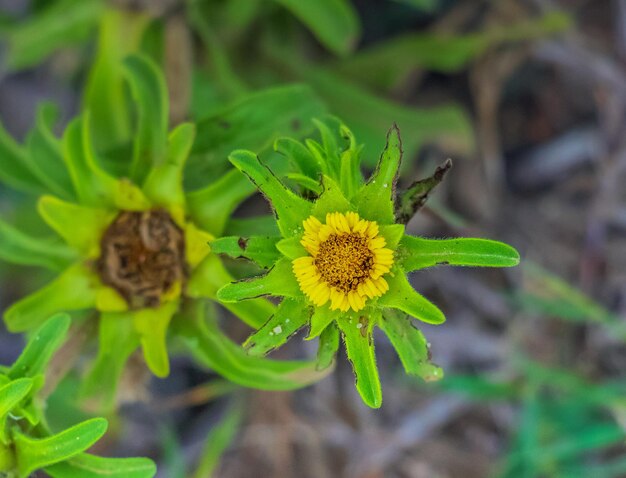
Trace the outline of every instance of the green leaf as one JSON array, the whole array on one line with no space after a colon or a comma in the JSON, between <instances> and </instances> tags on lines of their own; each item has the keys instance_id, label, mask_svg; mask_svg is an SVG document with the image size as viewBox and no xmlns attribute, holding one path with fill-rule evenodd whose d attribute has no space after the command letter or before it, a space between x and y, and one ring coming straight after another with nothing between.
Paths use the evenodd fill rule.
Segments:
<instances>
[{"instance_id":1,"label":"green leaf","mask_svg":"<svg viewBox=\"0 0 626 478\"><path fill-rule=\"evenodd\" d=\"M291 390L305 387L320 380L329 374L331 369L321 372L315 371L315 362L301 361L277 361L248 355L241 347L230 340L226 335L221 332L213 319L205 320L205 304L199 301L193 301L187 308L180 320L175 321L178 328L177 336L181 338L192 355L198 363L213 370L229 380L242 386L264 390Z\"/></svg>"},{"instance_id":2,"label":"green leaf","mask_svg":"<svg viewBox=\"0 0 626 478\"><path fill-rule=\"evenodd\" d=\"M60 311L80 310L94 307L96 302L96 294L93 286L98 280L91 271L82 264L77 264L70 267L50 283L37 291L23 298L8 308L3 316L8 329L13 332L23 332L37 326L53 314Z\"/></svg>"},{"instance_id":3,"label":"green leaf","mask_svg":"<svg viewBox=\"0 0 626 478\"><path fill-rule=\"evenodd\" d=\"M171 208L178 208L183 212L185 205L185 194L183 188L183 170L195 137L195 126L190 123L183 123L171 132L168 140L166 160L161 164L155 165L150 172L143 187L144 194L156 205Z\"/></svg>"},{"instance_id":4,"label":"green leaf","mask_svg":"<svg viewBox=\"0 0 626 478\"><path fill-rule=\"evenodd\" d=\"M274 0L287 9L310 29L315 36L326 48L339 55L346 55L354 49L360 35L360 26L357 14L350 2L346 0L317 0L313 2L305 2L297 0Z\"/></svg>"},{"instance_id":5,"label":"green leaf","mask_svg":"<svg viewBox=\"0 0 626 478\"><path fill-rule=\"evenodd\" d=\"M114 407L117 388L127 362L133 352L137 349L140 344L139 336L134 327L132 310L123 312L101 313L99 320L99 328L98 339L99 343L98 354L90 370L82 382L80 393L82 398L88 400L90 408L101 410L110 410Z\"/></svg>"},{"instance_id":6,"label":"green leaf","mask_svg":"<svg viewBox=\"0 0 626 478\"><path fill-rule=\"evenodd\" d=\"M318 218L321 222L325 222L327 213L339 212L346 213L354 208L344 195L339 184L328 176L324 176L322 180L323 192L315 202L310 214Z\"/></svg>"},{"instance_id":7,"label":"green leaf","mask_svg":"<svg viewBox=\"0 0 626 478\"><path fill-rule=\"evenodd\" d=\"M90 447L103 436L107 428L107 421L102 418L95 418L78 424L58 434L42 439L37 439L29 437L20 433L16 433L14 439L17 461L17 466L20 478L25 478L36 470L68 459L84 451Z\"/></svg>"},{"instance_id":8,"label":"green leaf","mask_svg":"<svg viewBox=\"0 0 626 478\"><path fill-rule=\"evenodd\" d=\"M115 478L151 478L155 476L157 469L153 461L147 458L115 458L101 457L82 453L66 461L44 468L45 472L54 478L96 478L100 477Z\"/></svg>"},{"instance_id":9,"label":"green leaf","mask_svg":"<svg viewBox=\"0 0 626 478\"><path fill-rule=\"evenodd\" d=\"M137 104L138 127L135 134L133 158L130 176L137 184L141 184L151 167L160 165L165 162L169 107L167 89L163 75L156 64L147 57L138 55L131 55L124 61L126 77L130 85L133 96Z\"/></svg>"},{"instance_id":10,"label":"green leaf","mask_svg":"<svg viewBox=\"0 0 626 478\"><path fill-rule=\"evenodd\" d=\"M320 371L326 369L334 364L339 345L339 331L336 324L329 324L320 335L317 356L317 365L316 369Z\"/></svg>"},{"instance_id":11,"label":"green leaf","mask_svg":"<svg viewBox=\"0 0 626 478\"><path fill-rule=\"evenodd\" d=\"M276 140L274 144L274 150L283 155L289 159L293 167L297 168L301 173L313 180L317 179L321 174L321 170L316 160L309 150L300 142L290 137L284 137Z\"/></svg>"},{"instance_id":12,"label":"green leaf","mask_svg":"<svg viewBox=\"0 0 626 478\"><path fill-rule=\"evenodd\" d=\"M193 221L203 229L218 237L222 235L223 231L233 212L240 203L255 192L255 187L249 180L238 171L232 170L205 188L187 194L187 209Z\"/></svg>"},{"instance_id":13,"label":"green leaf","mask_svg":"<svg viewBox=\"0 0 626 478\"><path fill-rule=\"evenodd\" d=\"M30 132L26 143L29 157L34 166L33 172L44 186L52 193L63 199L70 200L75 199L75 193L71 179L63 160L61 144L60 140L56 138L52 131L58 117L58 108L51 103L45 102L39 106L37 111L35 128Z\"/></svg>"},{"instance_id":14,"label":"green leaf","mask_svg":"<svg viewBox=\"0 0 626 478\"><path fill-rule=\"evenodd\" d=\"M308 217L313 205L308 201L298 196L280 182L276 176L265 166L261 164L257 156L250 151L238 150L229 154L229 159L234 166L245 174L270 201L277 217L278 226L284 236L291 236L296 231L302 228L302 221Z\"/></svg>"},{"instance_id":15,"label":"green leaf","mask_svg":"<svg viewBox=\"0 0 626 478\"><path fill-rule=\"evenodd\" d=\"M47 366L53 355L64 342L70 325L70 317L63 313L54 315L48 319L30 336L24 349L7 373L7 376L12 379L16 379L22 377L34 377L45 372Z\"/></svg>"},{"instance_id":16,"label":"green leaf","mask_svg":"<svg viewBox=\"0 0 626 478\"><path fill-rule=\"evenodd\" d=\"M247 339L243 345L249 355L256 356L262 356L286 343L288 339L307 323L312 310L301 301L292 299L283 299L274 313L264 325Z\"/></svg>"},{"instance_id":17,"label":"green leaf","mask_svg":"<svg viewBox=\"0 0 626 478\"><path fill-rule=\"evenodd\" d=\"M336 322L342 334L348 358L351 363L356 379L356 388L365 404L373 408L379 408L382 403L382 392L376 362L372 332L375 319L373 316L368 319L363 318L356 320L345 318L341 318Z\"/></svg>"},{"instance_id":18,"label":"green leaf","mask_svg":"<svg viewBox=\"0 0 626 478\"><path fill-rule=\"evenodd\" d=\"M244 258L253 261L263 268L270 268L281 256L280 252L276 249L276 244L280 238L274 237L253 236L251 237L231 237L218 238L210 243L211 251L216 254L224 254L234 258Z\"/></svg>"},{"instance_id":19,"label":"green leaf","mask_svg":"<svg viewBox=\"0 0 626 478\"><path fill-rule=\"evenodd\" d=\"M355 200L358 213L363 217L384 224L395 224L394 204L395 188L402 156L402 143L398 127L394 124L387 134L387 140L385 148L380 158L375 171L367 183L357 195Z\"/></svg>"},{"instance_id":20,"label":"green leaf","mask_svg":"<svg viewBox=\"0 0 626 478\"><path fill-rule=\"evenodd\" d=\"M8 186L14 189L31 193L39 194L45 192L46 188L41 182L39 177L34 170L35 167L25 148L18 144L0 124L0 180Z\"/></svg>"},{"instance_id":21,"label":"green leaf","mask_svg":"<svg viewBox=\"0 0 626 478\"><path fill-rule=\"evenodd\" d=\"M501 242L485 239L464 238L437 240L420 238L406 235L401 242L401 262L403 267L407 272L437 265L475 266L492 267L511 267L519 264L519 253L512 247Z\"/></svg>"},{"instance_id":22,"label":"green leaf","mask_svg":"<svg viewBox=\"0 0 626 478\"><path fill-rule=\"evenodd\" d=\"M76 250L84 257L95 258L99 254L101 237L107 228L115 218L115 213L104 209L98 209L66 202L52 196L42 196L39 201L37 206L39 213L49 226L57 232L69 246Z\"/></svg>"},{"instance_id":23,"label":"green leaf","mask_svg":"<svg viewBox=\"0 0 626 478\"><path fill-rule=\"evenodd\" d=\"M241 403L237 402L230 406L218 423L214 425L205 440L200 456L200 460L193 475L193 478L205 478L214 476L214 472L219 464L220 459L226 450L232 443L240 427L243 417L243 408Z\"/></svg>"},{"instance_id":24,"label":"green leaf","mask_svg":"<svg viewBox=\"0 0 626 478\"><path fill-rule=\"evenodd\" d=\"M33 387L33 380L29 378L21 378L16 380L11 381L7 384L0 387L0 423L4 425L2 419L8 415L17 404L25 398ZM0 437L2 437L4 430L3 428L0 432Z\"/></svg>"},{"instance_id":25,"label":"green leaf","mask_svg":"<svg viewBox=\"0 0 626 478\"><path fill-rule=\"evenodd\" d=\"M226 235L231 235L246 236L251 231L255 231L256 235L276 236L280 235L274 216L270 214L266 215L244 218L231 218L228 223L225 232ZM249 183L246 178L246 182Z\"/></svg>"},{"instance_id":26,"label":"green leaf","mask_svg":"<svg viewBox=\"0 0 626 478\"><path fill-rule=\"evenodd\" d=\"M395 268L393 277L391 274L383 276L388 281L389 289L385 294L378 299L378 305L384 307L389 307L397 309L410 315L424 322L432 324L440 324L445 321L445 317L439 308L415 291L405 275L402 271Z\"/></svg>"},{"instance_id":27,"label":"green leaf","mask_svg":"<svg viewBox=\"0 0 626 478\"><path fill-rule=\"evenodd\" d=\"M310 340L322 334L333 321L339 317L338 311L331 311L329 305L319 307L315 307L310 323L310 328L307 340Z\"/></svg>"},{"instance_id":28,"label":"green leaf","mask_svg":"<svg viewBox=\"0 0 626 478\"><path fill-rule=\"evenodd\" d=\"M292 269L291 261L286 259L282 259L266 274L256 278L242 280L228 284L219 289L217 293L217 297L220 301L227 302L233 302L247 299L251 299L267 295L288 297L293 298L301 298L303 297Z\"/></svg>"},{"instance_id":29,"label":"green leaf","mask_svg":"<svg viewBox=\"0 0 626 478\"><path fill-rule=\"evenodd\" d=\"M426 381L440 380L443 376L443 372L440 367L433 365L430 360L429 344L421 331L414 327L409 319L403 314L398 313L394 311L384 311L382 320L378 324L388 337L397 353L407 374L419 376Z\"/></svg>"},{"instance_id":30,"label":"green leaf","mask_svg":"<svg viewBox=\"0 0 626 478\"><path fill-rule=\"evenodd\" d=\"M395 249L405 235L404 234L405 230L405 226L402 224L393 224L389 225L380 225L379 227L380 235L384 237L386 241L386 247L388 248Z\"/></svg>"},{"instance_id":31,"label":"green leaf","mask_svg":"<svg viewBox=\"0 0 626 478\"><path fill-rule=\"evenodd\" d=\"M132 319L135 329L139 335L144 356L147 365L154 375L161 378L168 376L170 368L166 341L167 331L170 321L179 308L179 301L175 300L163 304L159 307L154 309L147 308L131 312Z\"/></svg>"},{"instance_id":32,"label":"green leaf","mask_svg":"<svg viewBox=\"0 0 626 478\"><path fill-rule=\"evenodd\" d=\"M78 255L72 250L57 240L52 240L48 238L31 237L14 228L0 219L0 259L12 263L23 265L29 265L43 267L54 270L60 270L64 269L77 259Z\"/></svg>"},{"instance_id":33,"label":"green leaf","mask_svg":"<svg viewBox=\"0 0 626 478\"><path fill-rule=\"evenodd\" d=\"M309 254L301 243L301 236L296 237L292 237L280 240L276 245L276 249L283 255L288 258L292 260Z\"/></svg>"},{"instance_id":34,"label":"green leaf","mask_svg":"<svg viewBox=\"0 0 626 478\"><path fill-rule=\"evenodd\" d=\"M299 173L287 173L285 177L300 186L302 190L307 191L311 191L313 194L318 195L322 193L323 189L319 181L320 180L314 180L309 177Z\"/></svg>"},{"instance_id":35,"label":"green leaf","mask_svg":"<svg viewBox=\"0 0 626 478\"><path fill-rule=\"evenodd\" d=\"M103 2L97 0L88 2L73 0L61 0L49 3L47 7L38 14L29 16L11 29L7 38L9 47L7 56L5 60L10 69L17 70L36 65L57 49L82 42L90 36L97 24L100 15L103 9Z\"/></svg>"},{"instance_id":36,"label":"green leaf","mask_svg":"<svg viewBox=\"0 0 626 478\"><path fill-rule=\"evenodd\" d=\"M101 15L99 21L98 44L96 50L96 56L89 74L84 92L83 103L85 110L89 111L92 119L95 146L102 151L113 149L132 140L131 109L125 75L125 67L122 60L130 54L139 51L142 38L152 19L148 14L116 8L107 8ZM126 160L124 172L127 176L130 161Z\"/></svg>"}]
</instances>

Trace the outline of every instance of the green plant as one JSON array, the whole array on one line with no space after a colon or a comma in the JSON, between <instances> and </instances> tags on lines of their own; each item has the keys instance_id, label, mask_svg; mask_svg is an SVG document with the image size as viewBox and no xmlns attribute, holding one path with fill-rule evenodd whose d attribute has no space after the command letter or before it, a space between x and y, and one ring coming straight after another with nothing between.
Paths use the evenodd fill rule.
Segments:
<instances>
[{"instance_id":1,"label":"green plant","mask_svg":"<svg viewBox=\"0 0 626 478\"><path fill-rule=\"evenodd\" d=\"M443 240L426 239L405 235L405 225L397 222L396 183L402 155L399 128L392 128L387 137L387 145L372 176L365 182L360 169L360 148L349 129L343 125L328 126L318 122L323 145L310 140L304 145L289 139L280 140L276 147L287 154L300 171L289 176L301 188L301 196L282 183L252 152L238 150L229 155L231 162L252 180L273 205L280 236L227 237L212 241L212 251L249 259L270 270L261 277L239 281L222 287L216 296L225 303L251 299L264 295L280 296L282 300L275 314L243 344L251 355L262 355L281 345L301 327L310 324L309 339L320 337L318 366L321 370L331 364L342 334L357 379L356 386L365 403L372 407L380 407L382 399L374 352L373 329L378 326L385 332L396 349L407 372L429 380L441 378L441 369L430 364L427 342L421 333L406 318L406 314L431 324L440 324L446 319L440 310L412 288L406 276L408 272L438 265L508 267L518 265L519 255L512 247L496 241L464 238ZM409 194L424 194L419 190L410 190Z\"/></svg>"},{"instance_id":2,"label":"green plant","mask_svg":"<svg viewBox=\"0 0 626 478\"><path fill-rule=\"evenodd\" d=\"M147 458L131 458L121 459L97 457L84 452L105 434L108 422L102 418L95 418L81 422L55 434L49 429L43 412L45 408L38 395L44 384L44 374L52 356L63 343L71 321L68 315L60 314L50 318L31 335L22 353L12 366L0 368L0 475L10 477L25 478L37 470L44 469L50 476L59 478L80 477L85 478L103 476L143 478L155 476L156 466Z\"/></svg>"}]
</instances>

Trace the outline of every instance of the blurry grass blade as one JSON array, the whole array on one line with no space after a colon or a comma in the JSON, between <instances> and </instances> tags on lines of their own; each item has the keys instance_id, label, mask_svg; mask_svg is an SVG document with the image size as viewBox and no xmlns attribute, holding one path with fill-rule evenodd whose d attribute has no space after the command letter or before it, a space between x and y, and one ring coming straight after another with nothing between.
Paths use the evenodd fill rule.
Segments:
<instances>
[{"instance_id":1,"label":"blurry grass blade","mask_svg":"<svg viewBox=\"0 0 626 478\"><path fill-rule=\"evenodd\" d=\"M301 292L292 270L291 260L282 259L266 274L256 278L240 280L226 285L219 290L216 297L221 301L228 302L235 302L240 300L251 299L267 295L288 297L293 298L302 296Z\"/></svg>"},{"instance_id":2,"label":"blurry grass blade","mask_svg":"<svg viewBox=\"0 0 626 478\"><path fill-rule=\"evenodd\" d=\"M77 253L58 241L47 238L32 237L23 233L0 219L0 259L12 263L27 265L39 266L54 270L62 270L66 268L78 258Z\"/></svg>"},{"instance_id":3,"label":"blurry grass blade","mask_svg":"<svg viewBox=\"0 0 626 478\"><path fill-rule=\"evenodd\" d=\"M45 472L54 478L97 478L101 477L112 478L151 478L155 476L156 472L156 466L153 461L147 458L116 458L100 457L85 453L82 453L64 462L49 466L44 469Z\"/></svg>"},{"instance_id":4,"label":"blurry grass blade","mask_svg":"<svg viewBox=\"0 0 626 478\"><path fill-rule=\"evenodd\" d=\"M369 322L364 324L359 320L354 320L343 317L336 321L343 336L348 358L351 363L356 379L356 388L364 402L369 406L373 408L379 408L382 403L382 392L376 362L372 332L373 327L374 317L369 317Z\"/></svg>"},{"instance_id":5,"label":"blurry grass blade","mask_svg":"<svg viewBox=\"0 0 626 478\"><path fill-rule=\"evenodd\" d=\"M387 311L383 314L383 318L378 324L390 340L400 359L405 370L409 374L418 376L427 381L432 381L441 379L443 375L441 368L432 364L430 358L429 344L421 331L414 327L405 315L394 311Z\"/></svg>"},{"instance_id":6,"label":"blurry grass blade","mask_svg":"<svg viewBox=\"0 0 626 478\"><path fill-rule=\"evenodd\" d=\"M246 177L236 170L232 170L205 188L187 194L188 209L194 222L203 229L217 236L221 235L234 210L245 199L253 194L257 190L254 186Z\"/></svg>"},{"instance_id":7,"label":"blurry grass blade","mask_svg":"<svg viewBox=\"0 0 626 478\"><path fill-rule=\"evenodd\" d=\"M216 254L223 254L235 258L245 258L254 262L264 268L270 268L280 257L280 253L276 248L276 244L279 238L275 237L266 237L262 236L244 237L231 236L217 239L211 242L211 251Z\"/></svg>"},{"instance_id":8,"label":"blurry grass blade","mask_svg":"<svg viewBox=\"0 0 626 478\"><path fill-rule=\"evenodd\" d=\"M280 182L273 172L263 165L255 154L249 151L241 150L236 150L229 155L229 159L234 166L248 176L251 180L271 202L276 215L279 228L283 234L291 234L293 230L302 227L302 222L309 214L312 208L312 204L298 196Z\"/></svg>"},{"instance_id":9,"label":"blurry grass blade","mask_svg":"<svg viewBox=\"0 0 626 478\"><path fill-rule=\"evenodd\" d=\"M396 271L394 276L385 277L389 285L389 290L383 296L378 299L378 304L384 307L395 308L424 322L437 325L445 322L445 317L441 310L431 302L415 291L405 275L403 271Z\"/></svg>"},{"instance_id":10,"label":"blurry grass blade","mask_svg":"<svg viewBox=\"0 0 626 478\"><path fill-rule=\"evenodd\" d=\"M8 377L15 380L19 377L34 377L45 372L47 366L54 353L59 349L65 340L70 324L70 317L65 314L57 314L52 317L48 318L30 337L24 349L7 373Z\"/></svg>"},{"instance_id":11,"label":"blurry grass blade","mask_svg":"<svg viewBox=\"0 0 626 478\"><path fill-rule=\"evenodd\" d=\"M466 238L450 239L427 239L411 236L405 236L400 243L402 250L401 264L406 271L412 271L437 265L496 267L513 267L520 263L519 253L512 247L501 242L485 239Z\"/></svg>"},{"instance_id":12,"label":"blurry grass blade","mask_svg":"<svg viewBox=\"0 0 626 478\"><path fill-rule=\"evenodd\" d=\"M130 54L139 50L141 40L150 20L149 16L136 11L130 12L122 9L108 8L100 15L99 23L98 44L96 57L88 77L83 99L84 108L89 111L93 120L94 144L100 150L111 149L130 141L132 135L130 103L128 100L127 87L124 77L124 67L122 60ZM128 174L130 161L124 171Z\"/></svg>"},{"instance_id":13,"label":"blurry grass blade","mask_svg":"<svg viewBox=\"0 0 626 478\"><path fill-rule=\"evenodd\" d=\"M35 439L22 434L16 434L14 441L20 478L25 478L36 470L68 459L86 450L104 435L108 426L106 420L101 418L95 418L78 424L64 431L50 437L39 439Z\"/></svg>"},{"instance_id":14,"label":"blurry grass blade","mask_svg":"<svg viewBox=\"0 0 626 478\"><path fill-rule=\"evenodd\" d=\"M9 47L6 62L10 69L16 70L36 65L59 48L80 43L90 36L96 26L104 5L100 0L83 1L79 0L61 0L49 3L40 13L28 17L10 28L7 39Z\"/></svg>"},{"instance_id":15,"label":"blurry grass blade","mask_svg":"<svg viewBox=\"0 0 626 478\"><path fill-rule=\"evenodd\" d=\"M242 386L264 390L292 390L307 386L320 380L330 373L331 368L319 373L315 369L315 362L299 361L277 361L264 358L250 356L238 345L233 342L221 332L212 318L207 321L204 317L204 304L198 300L189 305L182 317L176 323L181 338L193 356L200 364L213 370L229 380Z\"/></svg>"},{"instance_id":16,"label":"blurry grass blade","mask_svg":"<svg viewBox=\"0 0 626 478\"><path fill-rule=\"evenodd\" d=\"M9 307L4 314L4 319L8 329L13 332L20 332L28 330L47 320L50 315L60 311L80 310L94 307L96 303L96 295L93 286L97 280L92 271L82 264L76 264L68 269L47 285L35 292L23 298Z\"/></svg>"},{"instance_id":17,"label":"blurry grass blade","mask_svg":"<svg viewBox=\"0 0 626 478\"><path fill-rule=\"evenodd\" d=\"M193 478L205 478L213 476L219 464L221 457L234 440L236 435L239 430L243 417L243 408L240 401L235 401L228 409L218 423L212 428L204 442L200 460L193 475Z\"/></svg>"},{"instance_id":18,"label":"blurry grass blade","mask_svg":"<svg viewBox=\"0 0 626 478\"><path fill-rule=\"evenodd\" d=\"M319 41L330 50L339 55L345 55L354 49L360 35L360 26L358 16L349 0L317 0L313 2L297 0L274 0L287 9L310 29Z\"/></svg>"},{"instance_id":19,"label":"blurry grass blade","mask_svg":"<svg viewBox=\"0 0 626 478\"><path fill-rule=\"evenodd\" d=\"M114 213L103 209L97 209L63 201L52 196L42 196L38 203L38 211L47 224L57 232L69 246L80 252L83 257L94 257L98 254L102 235L115 217Z\"/></svg>"},{"instance_id":20,"label":"blurry grass blade","mask_svg":"<svg viewBox=\"0 0 626 478\"><path fill-rule=\"evenodd\" d=\"M380 158L375 171L370 179L358 194L355 200L358 212L364 217L383 224L391 224L395 222L394 203L395 187L403 152L399 128L395 125L387 132L387 140L385 148Z\"/></svg>"},{"instance_id":21,"label":"blurry grass blade","mask_svg":"<svg viewBox=\"0 0 626 478\"><path fill-rule=\"evenodd\" d=\"M406 225L414 215L425 205L430 193L436 186L442 182L446 174L452 166L452 162L449 158L441 166L437 167L434 174L430 177L417 181L412 184L404 191L398 194L395 214L398 222Z\"/></svg>"},{"instance_id":22,"label":"blurry grass blade","mask_svg":"<svg viewBox=\"0 0 626 478\"><path fill-rule=\"evenodd\" d=\"M339 331L335 323L330 323L320 335L317 357L317 370L323 370L334 364L334 363L339 346Z\"/></svg>"},{"instance_id":23,"label":"blurry grass blade","mask_svg":"<svg viewBox=\"0 0 626 478\"><path fill-rule=\"evenodd\" d=\"M168 123L169 105L165 80L162 73L154 62L145 56L131 55L124 62L126 78L128 79L137 107L138 126L135 133L133 159L131 169L130 176L137 184L141 184L150 168L160 165L165 161Z\"/></svg>"},{"instance_id":24,"label":"blurry grass blade","mask_svg":"<svg viewBox=\"0 0 626 478\"><path fill-rule=\"evenodd\" d=\"M180 125L169 134L166 158L164 162L152 168L147 178L143 188L146 195L155 205L170 208L177 207L183 210L185 205L185 195L182 184L183 180L183 170L195 137L195 126L189 122Z\"/></svg>"},{"instance_id":25,"label":"blurry grass blade","mask_svg":"<svg viewBox=\"0 0 626 478\"><path fill-rule=\"evenodd\" d=\"M285 298L280 303L275 312L261 328L247 339L243 345L249 355L256 356L262 356L286 343L288 339L307 323L310 316L311 310L301 301Z\"/></svg>"},{"instance_id":26,"label":"blurry grass blade","mask_svg":"<svg viewBox=\"0 0 626 478\"><path fill-rule=\"evenodd\" d=\"M419 10L427 12L430 12L436 9L440 5L444 3L440 0L393 0L399 3L403 3Z\"/></svg>"}]
</instances>

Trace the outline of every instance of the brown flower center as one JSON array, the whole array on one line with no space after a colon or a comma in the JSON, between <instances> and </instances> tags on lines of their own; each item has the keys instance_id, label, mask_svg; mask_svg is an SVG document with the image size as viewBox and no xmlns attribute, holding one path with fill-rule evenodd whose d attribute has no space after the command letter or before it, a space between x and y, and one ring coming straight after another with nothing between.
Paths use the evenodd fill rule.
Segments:
<instances>
[{"instance_id":1,"label":"brown flower center","mask_svg":"<svg viewBox=\"0 0 626 478\"><path fill-rule=\"evenodd\" d=\"M162 210L154 210L143 212L135 212L125 211L120 213L104 234L101 241L101 254L97 266L103 283L116 289L126 300L131 308L156 307L161 303L161 297L178 281L184 281L186 274L184 235L182 231L172 220L168 213Z\"/></svg>"},{"instance_id":2,"label":"brown flower center","mask_svg":"<svg viewBox=\"0 0 626 478\"><path fill-rule=\"evenodd\" d=\"M314 259L314 263L325 282L345 293L356 289L359 284L369 277L374 264L374 256L367 243L367 238L355 233L348 233L344 234L333 234L320 244L318 252Z\"/></svg>"}]
</instances>

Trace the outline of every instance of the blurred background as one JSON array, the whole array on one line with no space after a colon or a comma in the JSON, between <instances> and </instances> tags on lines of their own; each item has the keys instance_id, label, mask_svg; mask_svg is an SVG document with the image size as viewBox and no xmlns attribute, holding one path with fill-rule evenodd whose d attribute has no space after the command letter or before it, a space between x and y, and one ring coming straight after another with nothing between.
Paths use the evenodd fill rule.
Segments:
<instances>
[{"instance_id":1,"label":"blurred background","mask_svg":"<svg viewBox=\"0 0 626 478\"><path fill-rule=\"evenodd\" d=\"M170 91L172 125L189 118L200 122L257 90L292 83L308 84L317 98L311 117L327 112L342 118L364 145L365 166L371 168L384 146L386 131L396 121L404 141L403 186L428 175L447 158L453 158L453 168L409 226L409 233L431 237L476 236L506 241L521 251L523 265L512 270L434 268L412 276L416 288L439 305L449 318L444 325L420 327L430 341L433 361L445 369L445 379L428 385L405 375L392 347L380 334L376 350L385 401L380 411L365 408L354 389L352 372L345 357L339 357L335 373L316 385L300 391L275 393L251 391L236 395L245 402L245 414L231 414L232 390L217 377L197 370L187 357L174 358L172 377L148 383L143 377L127 377L120 416L98 453L114 455L147 455L158 461L160 477L186 477L188 466L203 457L218 477L240 477L575 478L626 477L626 345L626 0L202 0L186 2L175 0L0 0L0 117L6 130L21 142L33 125L37 106L44 100L59 105L64 123L84 105L98 105L89 94L93 68L117 68L114 63L136 48L151 53L164 68ZM0 262L0 310L47 280L45 273ZM0 216L32 232L44 227L34 216L33 198L0 185ZM0 328L0 364L10 363L21 348L22 340ZM276 357L314 356L315 345L294 339ZM194 163L204 175L225 166L225 156L210 164L210 150ZM288 124L286 132L303 138L314 134L312 124ZM263 198L255 196L237 214L268 210ZM237 321L223 322L233 337L246 337L246 328ZM71 413L51 402L51 413Z\"/></svg>"}]
</instances>

